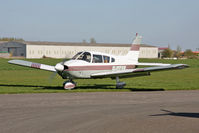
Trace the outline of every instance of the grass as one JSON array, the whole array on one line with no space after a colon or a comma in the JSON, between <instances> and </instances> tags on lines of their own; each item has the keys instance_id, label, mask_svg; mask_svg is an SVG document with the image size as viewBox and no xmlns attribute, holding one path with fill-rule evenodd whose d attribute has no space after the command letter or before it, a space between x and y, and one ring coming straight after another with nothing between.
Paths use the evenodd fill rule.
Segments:
<instances>
[{"instance_id":1,"label":"grass","mask_svg":"<svg viewBox=\"0 0 199 133\"><path fill-rule=\"evenodd\" d=\"M71 92L81 92L116 91L145 91L168 90L192 90L199 89L199 59L173 60L151 59L141 59L140 62L157 62L177 64L178 63L186 64L190 65L190 68L181 70L166 71L158 72L151 73L151 76L134 78L120 79L127 84L124 89L115 89L115 80L107 79L79 79L74 81L77 82L77 89L73 90L62 90L62 83L66 80L64 80L56 74L54 80L50 80L52 73L47 71L38 70L25 67L8 64L7 61L10 59L0 59L0 94L21 93L55 93L62 92L60 93ZM45 64L54 65L57 63L63 61L60 59L26 59L26 60Z\"/></svg>"}]
</instances>

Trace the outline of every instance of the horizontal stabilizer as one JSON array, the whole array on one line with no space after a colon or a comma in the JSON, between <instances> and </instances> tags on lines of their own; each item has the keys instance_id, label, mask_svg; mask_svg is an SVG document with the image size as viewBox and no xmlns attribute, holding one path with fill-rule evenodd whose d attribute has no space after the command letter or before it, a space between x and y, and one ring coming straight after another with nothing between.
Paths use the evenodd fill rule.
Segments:
<instances>
[{"instance_id":1,"label":"horizontal stabilizer","mask_svg":"<svg viewBox=\"0 0 199 133\"><path fill-rule=\"evenodd\" d=\"M7 62L9 63L19 65L33 68L45 70L55 72L56 71L54 67L55 66L53 66L42 64L32 62L21 60L11 60Z\"/></svg>"},{"instance_id":2,"label":"horizontal stabilizer","mask_svg":"<svg viewBox=\"0 0 199 133\"><path fill-rule=\"evenodd\" d=\"M133 72L148 72L157 71L168 70L183 69L189 67L188 65L184 64L170 64L172 65L162 66L158 66L150 67L142 68L138 68Z\"/></svg>"}]
</instances>

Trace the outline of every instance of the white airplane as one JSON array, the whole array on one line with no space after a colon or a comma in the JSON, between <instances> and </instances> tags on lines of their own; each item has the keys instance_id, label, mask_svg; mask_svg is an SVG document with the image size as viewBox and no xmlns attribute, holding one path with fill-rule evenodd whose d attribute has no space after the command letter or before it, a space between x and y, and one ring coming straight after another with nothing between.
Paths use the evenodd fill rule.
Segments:
<instances>
[{"instance_id":1,"label":"white airplane","mask_svg":"<svg viewBox=\"0 0 199 133\"><path fill-rule=\"evenodd\" d=\"M124 56L117 56L104 53L98 52L87 51L79 52L71 59L70 60L61 62L53 66L26 61L20 60L13 60L7 61L10 63L24 66L34 68L50 71L58 73L63 79L68 79L70 80L64 82L63 85L64 89L73 89L76 87L76 83L72 80L75 79L108 78L116 79L116 88L122 88L127 84L124 82L120 82L119 78L124 78L142 76L146 76L150 75L150 72L155 71L181 69L185 68L190 66L183 64L173 64L151 63L139 63L138 60L140 46L142 37L137 34L136 33L136 37L132 44L129 52ZM137 68L137 66L150 66L152 67Z\"/></svg>"}]
</instances>

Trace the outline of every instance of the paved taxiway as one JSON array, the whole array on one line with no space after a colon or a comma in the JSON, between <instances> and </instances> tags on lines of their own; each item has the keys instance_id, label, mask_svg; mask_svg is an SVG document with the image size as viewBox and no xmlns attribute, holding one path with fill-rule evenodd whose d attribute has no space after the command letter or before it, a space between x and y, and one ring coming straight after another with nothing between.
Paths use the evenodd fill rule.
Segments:
<instances>
[{"instance_id":1,"label":"paved taxiway","mask_svg":"<svg viewBox=\"0 0 199 133\"><path fill-rule=\"evenodd\" d=\"M195 133L199 132L199 91L163 91L159 92L108 92L86 93L79 93L31 94L20 94L0 95L0 132L5 133L65 133L133 133Z\"/></svg>"}]
</instances>

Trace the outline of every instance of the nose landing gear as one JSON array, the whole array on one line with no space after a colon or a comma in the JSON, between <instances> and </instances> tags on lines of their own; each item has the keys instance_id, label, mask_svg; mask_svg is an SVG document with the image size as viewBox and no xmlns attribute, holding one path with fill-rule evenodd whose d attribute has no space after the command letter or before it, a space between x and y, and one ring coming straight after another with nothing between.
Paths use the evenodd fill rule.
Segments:
<instances>
[{"instance_id":1,"label":"nose landing gear","mask_svg":"<svg viewBox=\"0 0 199 133\"><path fill-rule=\"evenodd\" d=\"M69 81L65 81L63 84L63 88L67 90L70 90L75 88L76 87L76 83L74 81L70 80Z\"/></svg>"}]
</instances>

